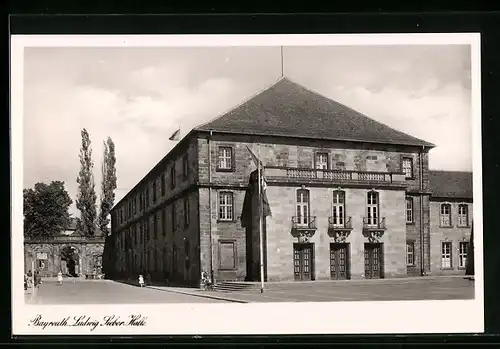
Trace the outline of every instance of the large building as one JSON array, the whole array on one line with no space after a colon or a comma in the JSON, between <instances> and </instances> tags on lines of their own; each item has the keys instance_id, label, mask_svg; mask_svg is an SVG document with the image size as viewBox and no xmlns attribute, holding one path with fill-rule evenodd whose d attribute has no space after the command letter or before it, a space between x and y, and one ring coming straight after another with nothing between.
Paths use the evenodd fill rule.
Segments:
<instances>
[{"instance_id":1,"label":"large building","mask_svg":"<svg viewBox=\"0 0 500 349\"><path fill-rule=\"evenodd\" d=\"M216 280L237 280L258 281L260 276L260 236L256 206L258 201L253 182L256 168L249 149L262 159L267 188L265 193L272 213L263 220L264 274L267 281L400 277L455 272L462 266L464 245L469 234L472 208L471 173L429 172L428 154L434 145L391 128L345 106L318 94L286 78L282 79L215 120L193 129L112 209L112 278L136 278L141 272L160 282L197 286L202 272L212 273ZM240 222L246 195L253 203L245 208L249 222Z\"/></svg>"}]
</instances>

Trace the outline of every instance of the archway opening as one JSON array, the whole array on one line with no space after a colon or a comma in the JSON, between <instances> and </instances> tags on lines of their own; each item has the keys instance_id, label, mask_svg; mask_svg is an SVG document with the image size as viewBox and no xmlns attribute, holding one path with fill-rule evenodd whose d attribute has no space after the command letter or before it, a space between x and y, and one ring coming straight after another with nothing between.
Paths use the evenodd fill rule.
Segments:
<instances>
[{"instance_id":1,"label":"archway opening","mask_svg":"<svg viewBox=\"0 0 500 349\"><path fill-rule=\"evenodd\" d=\"M60 253L62 273L72 277L77 277L78 275L79 258L78 251L75 247L71 246L66 246L62 248Z\"/></svg>"}]
</instances>

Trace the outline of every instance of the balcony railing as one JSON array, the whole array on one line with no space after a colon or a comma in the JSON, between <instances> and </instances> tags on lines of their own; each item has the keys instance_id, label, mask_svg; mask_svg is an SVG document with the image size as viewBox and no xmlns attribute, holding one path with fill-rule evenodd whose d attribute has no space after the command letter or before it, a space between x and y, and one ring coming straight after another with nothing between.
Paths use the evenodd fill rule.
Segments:
<instances>
[{"instance_id":1,"label":"balcony railing","mask_svg":"<svg viewBox=\"0 0 500 349\"><path fill-rule=\"evenodd\" d=\"M317 169L295 168L266 167L266 177L278 177L292 179L321 180L348 181L373 182L383 182L387 183L400 182L405 182L405 175L400 173L377 172L361 171L351 171L333 170Z\"/></svg>"},{"instance_id":2,"label":"balcony railing","mask_svg":"<svg viewBox=\"0 0 500 349\"><path fill-rule=\"evenodd\" d=\"M386 230L386 222L385 217L364 217L363 220L363 228L366 230Z\"/></svg>"},{"instance_id":3,"label":"balcony railing","mask_svg":"<svg viewBox=\"0 0 500 349\"><path fill-rule=\"evenodd\" d=\"M329 228L335 230L351 230L352 228L352 222L351 217L340 218L336 216L330 216L329 219Z\"/></svg>"},{"instance_id":4,"label":"balcony railing","mask_svg":"<svg viewBox=\"0 0 500 349\"><path fill-rule=\"evenodd\" d=\"M292 219L292 228L297 230L306 229L306 230L317 229L316 224L316 216L293 216Z\"/></svg>"}]
</instances>

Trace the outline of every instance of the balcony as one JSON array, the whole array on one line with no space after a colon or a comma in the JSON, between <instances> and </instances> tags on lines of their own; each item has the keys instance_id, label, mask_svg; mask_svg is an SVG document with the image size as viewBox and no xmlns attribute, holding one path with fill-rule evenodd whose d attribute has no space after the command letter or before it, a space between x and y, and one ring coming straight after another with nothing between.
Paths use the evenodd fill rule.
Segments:
<instances>
[{"instance_id":1,"label":"balcony","mask_svg":"<svg viewBox=\"0 0 500 349\"><path fill-rule=\"evenodd\" d=\"M400 173L379 172L359 171L326 170L322 169L295 168L276 167L265 167L266 178L271 181L298 182L304 181L311 182L336 182L343 183L350 182L354 184L364 184L368 185L375 184L379 185L406 186L406 179L404 174Z\"/></svg>"},{"instance_id":2,"label":"balcony","mask_svg":"<svg viewBox=\"0 0 500 349\"><path fill-rule=\"evenodd\" d=\"M316 216L293 216L292 219L292 229L297 230L315 230L317 229L316 224Z\"/></svg>"},{"instance_id":3,"label":"balcony","mask_svg":"<svg viewBox=\"0 0 500 349\"><path fill-rule=\"evenodd\" d=\"M329 219L329 230L338 231L352 230L352 222L351 217L346 217L340 223L338 217L330 216Z\"/></svg>"},{"instance_id":4,"label":"balcony","mask_svg":"<svg viewBox=\"0 0 500 349\"><path fill-rule=\"evenodd\" d=\"M384 231L388 228L386 228L386 224L385 217L374 217L376 218L370 217L364 217L363 220L363 229L366 231L370 232L380 231Z\"/></svg>"}]
</instances>

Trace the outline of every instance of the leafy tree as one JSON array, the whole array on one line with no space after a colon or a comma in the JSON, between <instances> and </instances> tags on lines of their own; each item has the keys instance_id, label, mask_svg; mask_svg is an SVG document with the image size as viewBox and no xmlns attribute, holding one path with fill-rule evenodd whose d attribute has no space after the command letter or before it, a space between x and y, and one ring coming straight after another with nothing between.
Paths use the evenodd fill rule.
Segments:
<instances>
[{"instance_id":1,"label":"leafy tree","mask_svg":"<svg viewBox=\"0 0 500 349\"><path fill-rule=\"evenodd\" d=\"M80 219L78 222L78 228L85 237L92 237L95 233L97 213L96 205L97 195L96 197L94 178L92 172L93 167L91 143L89 135L86 129L81 130L82 144L79 157L81 166L78 178L77 177L78 191L76 203L76 207L80 212Z\"/></svg>"},{"instance_id":2,"label":"leafy tree","mask_svg":"<svg viewBox=\"0 0 500 349\"><path fill-rule=\"evenodd\" d=\"M24 217L24 235L28 238L50 238L67 228L70 223L70 215L68 211L72 201L68 193L64 187L64 182L60 181L53 181L48 185L42 182L36 183L33 189L23 189L23 195Z\"/></svg>"},{"instance_id":3,"label":"leafy tree","mask_svg":"<svg viewBox=\"0 0 500 349\"><path fill-rule=\"evenodd\" d=\"M107 140L104 144L104 150L101 170L102 174L100 208L100 212L98 220L99 229L106 238L109 234L109 230L108 228L110 211L114 204L115 194L114 192L116 188L117 184L116 167L115 146L111 138L109 136Z\"/></svg>"}]
</instances>

